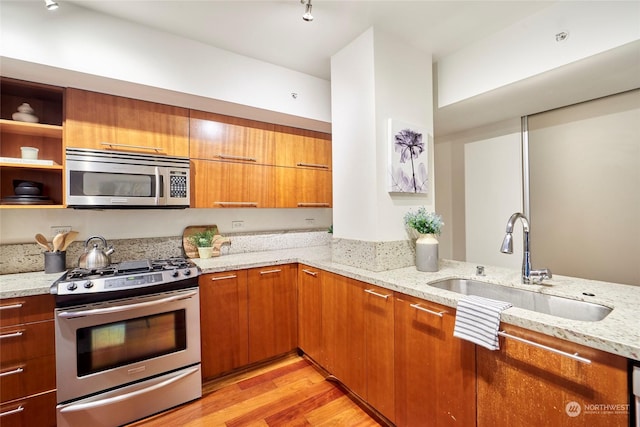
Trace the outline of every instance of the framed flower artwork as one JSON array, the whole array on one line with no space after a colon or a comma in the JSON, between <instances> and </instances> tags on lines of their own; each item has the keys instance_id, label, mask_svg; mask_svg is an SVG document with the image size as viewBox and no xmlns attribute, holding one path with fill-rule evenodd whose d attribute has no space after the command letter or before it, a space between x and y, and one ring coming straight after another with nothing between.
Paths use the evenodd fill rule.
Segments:
<instances>
[{"instance_id":1,"label":"framed flower artwork","mask_svg":"<svg viewBox=\"0 0 640 427\"><path fill-rule=\"evenodd\" d=\"M388 191L392 193L413 193L426 194L428 190L428 157L429 153L428 146L429 137L427 133L419 127L398 121L390 118L388 122L390 154L389 152Z\"/></svg>"}]
</instances>

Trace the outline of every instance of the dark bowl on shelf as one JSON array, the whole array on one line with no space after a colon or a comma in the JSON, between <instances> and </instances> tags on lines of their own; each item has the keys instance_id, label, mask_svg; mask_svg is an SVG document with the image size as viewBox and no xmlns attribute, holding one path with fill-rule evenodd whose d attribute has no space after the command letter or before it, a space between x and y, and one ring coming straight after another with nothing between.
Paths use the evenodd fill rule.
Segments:
<instances>
[{"instance_id":1,"label":"dark bowl on shelf","mask_svg":"<svg viewBox=\"0 0 640 427\"><path fill-rule=\"evenodd\" d=\"M14 193L17 195L26 195L37 196L41 194L43 188L43 184L38 182L18 180L13 180L14 188Z\"/></svg>"}]
</instances>

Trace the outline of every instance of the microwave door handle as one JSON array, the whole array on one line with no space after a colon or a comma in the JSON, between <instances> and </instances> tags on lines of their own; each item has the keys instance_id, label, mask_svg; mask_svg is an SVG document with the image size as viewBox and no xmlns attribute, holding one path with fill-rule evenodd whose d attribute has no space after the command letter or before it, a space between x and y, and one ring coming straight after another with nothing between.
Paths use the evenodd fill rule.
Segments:
<instances>
[{"instance_id":1,"label":"microwave door handle","mask_svg":"<svg viewBox=\"0 0 640 427\"><path fill-rule=\"evenodd\" d=\"M190 298L197 294L197 291L184 294L176 295L156 300L139 303L123 306L116 306L105 308L100 308L87 310L67 312L67 311L60 312L57 316L64 319L71 319L95 315L108 314L132 310L166 303Z\"/></svg>"},{"instance_id":2,"label":"microwave door handle","mask_svg":"<svg viewBox=\"0 0 640 427\"><path fill-rule=\"evenodd\" d=\"M155 205L158 206L159 204L161 187L160 189L160 171L158 167L156 165L155 170L155 190L156 188L155 195Z\"/></svg>"},{"instance_id":3,"label":"microwave door handle","mask_svg":"<svg viewBox=\"0 0 640 427\"><path fill-rule=\"evenodd\" d=\"M192 374L197 372L199 368L192 368L172 378L170 378L152 386L128 393L90 402L74 404L60 409L60 413L80 411L108 405L119 402L163 388Z\"/></svg>"}]
</instances>

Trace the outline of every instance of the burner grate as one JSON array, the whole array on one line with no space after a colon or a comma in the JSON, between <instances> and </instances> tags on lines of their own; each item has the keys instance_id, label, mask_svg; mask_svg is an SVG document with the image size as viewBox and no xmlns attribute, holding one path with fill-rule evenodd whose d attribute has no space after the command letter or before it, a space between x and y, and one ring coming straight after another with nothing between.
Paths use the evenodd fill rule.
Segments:
<instances>
[{"instance_id":1,"label":"burner grate","mask_svg":"<svg viewBox=\"0 0 640 427\"><path fill-rule=\"evenodd\" d=\"M151 270L151 262L148 260L140 260L138 261L125 261L120 263L116 265L116 269L118 273L131 273L149 271Z\"/></svg>"}]
</instances>

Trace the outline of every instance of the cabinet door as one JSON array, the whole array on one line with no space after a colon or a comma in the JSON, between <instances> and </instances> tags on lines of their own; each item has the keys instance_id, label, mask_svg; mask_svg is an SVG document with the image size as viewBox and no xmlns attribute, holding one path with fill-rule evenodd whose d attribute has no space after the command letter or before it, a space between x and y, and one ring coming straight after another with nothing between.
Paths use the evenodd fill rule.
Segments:
<instances>
[{"instance_id":1,"label":"cabinet door","mask_svg":"<svg viewBox=\"0 0 640 427\"><path fill-rule=\"evenodd\" d=\"M70 88L66 91L65 146L94 149L107 149L188 157L189 153L189 110L178 107Z\"/></svg>"},{"instance_id":2,"label":"cabinet door","mask_svg":"<svg viewBox=\"0 0 640 427\"><path fill-rule=\"evenodd\" d=\"M302 351L322 366L326 366L326 362L323 357L322 332L322 280L325 273L321 270L305 265L300 264L298 268L298 346Z\"/></svg>"},{"instance_id":3,"label":"cabinet door","mask_svg":"<svg viewBox=\"0 0 640 427\"><path fill-rule=\"evenodd\" d=\"M54 316L55 301L53 295L35 295L31 296L4 299L0 300L0 327L4 327L9 326L49 320L53 320Z\"/></svg>"},{"instance_id":4,"label":"cabinet door","mask_svg":"<svg viewBox=\"0 0 640 427\"><path fill-rule=\"evenodd\" d=\"M395 304L395 348L396 398L396 424L400 426L424 426L426 421L430 426L475 426L476 405L475 382L475 352L473 344L453 337L453 330L456 310L404 295L397 294ZM510 412L512 407L500 407L500 412ZM504 424L496 423L492 427L524 424Z\"/></svg>"},{"instance_id":5,"label":"cabinet door","mask_svg":"<svg viewBox=\"0 0 640 427\"><path fill-rule=\"evenodd\" d=\"M364 293L361 283L336 274L326 273L323 278L322 287L322 337L326 351L325 368L355 393L366 399L365 354L364 322Z\"/></svg>"},{"instance_id":6,"label":"cabinet door","mask_svg":"<svg viewBox=\"0 0 640 427\"><path fill-rule=\"evenodd\" d=\"M300 168L277 167L275 180L276 196L276 207L283 208L312 207L332 207L332 171Z\"/></svg>"},{"instance_id":7,"label":"cabinet door","mask_svg":"<svg viewBox=\"0 0 640 427\"><path fill-rule=\"evenodd\" d=\"M331 135L319 132L282 126L275 126L275 133L276 157L276 164L280 166L295 167L303 167L327 170L331 170L332 158Z\"/></svg>"},{"instance_id":8,"label":"cabinet door","mask_svg":"<svg viewBox=\"0 0 640 427\"><path fill-rule=\"evenodd\" d=\"M0 416L2 427L56 427L56 392L53 390L48 392L0 405Z\"/></svg>"},{"instance_id":9,"label":"cabinet door","mask_svg":"<svg viewBox=\"0 0 640 427\"><path fill-rule=\"evenodd\" d=\"M274 189L274 171L272 166L258 165L202 160L192 160L192 189L193 207L200 208L229 208L250 207L265 208L274 207L275 200Z\"/></svg>"},{"instance_id":10,"label":"cabinet door","mask_svg":"<svg viewBox=\"0 0 640 427\"><path fill-rule=\"evenodd\" d=\"M212 377L248 364L248 329L247 298L247 270L242 270L201 275L199 279L200 293L202 372L203 378Z\"/></svg>"},{"instance_id":11,"label":"cabinet door","mask_svg":"<svg viewBox=\"0 0 640 427\"><path fill-rule=\"evenodd\" d=\"M366 357L365 361L367 382L366 401L392 422L395 418L394 337L394 302L393 293L386 289L364 283L363 293L364 292L365 353Z\"/></svg>"},{"instance_id":12,"label":"cabinet door","mask_svg":"<svg viewBox=\"0 0 640 427\"><path fill-rule=\"evenodd\" d=\"M244 162L254 164L274 164L274 135L273 131L274 125L266 123L216 114L191 110L190 131L190 158L237 162Z\"/></svg>"},{"instance_id":13,"label":"cabinet door","mask_svg":"<svg viewBox=\"0 0 640 427\"><path fill-rule=\"evenodd\" d=\"M296 265L280 265L248 270L248 307L249 329L249 364L289 352L295 349L297 345L296 275Z\"/></svg>"},{"instance_id":14,"label":"cabinet door","mask_svg":"<svg viewBox=\"0 0 640 427\"><path fill-rule=\"evenodd\" d=\"M502 325L502 329L509 334L572 354L576 353L592 361L588 364L509 338L500 338L500 351L490 351L477 346L478 402L478 427L494 426L539 426L560 427L565 426L606 427L626 427L630 424L628 410L615 410L629 403L627 376L627 362L625 358L509 325Z\"/></svg>"}]
</instances>

